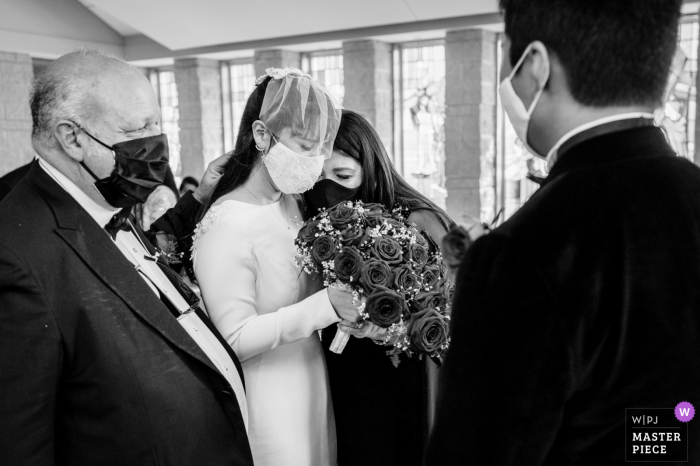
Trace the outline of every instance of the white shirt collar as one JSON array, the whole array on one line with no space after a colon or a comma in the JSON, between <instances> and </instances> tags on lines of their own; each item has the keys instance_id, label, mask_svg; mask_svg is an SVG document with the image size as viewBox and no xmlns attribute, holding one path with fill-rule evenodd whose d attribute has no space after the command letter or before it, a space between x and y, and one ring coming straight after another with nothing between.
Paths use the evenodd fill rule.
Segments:
<instances>
[{"instance_id":1,"label":"white shirt collar","mask_svg":"<svg viewBox=\"0 0 700 466\"><path fill-rule=\"evenodd\" d=\"M639 112L631 112L606 117L591 121L575 128L564 135L550 150L546 157L547 165L547 169L551 170L558 157L558 151L561 146L574 136L587 130L598 126L616 121L639 118L653 119L654 117L653 113Z\"/></svg>"},{"instance_id":2,"label":"white shirt collar","mask_svg":"<svg viewBox=\"0 0 700 466\"><path fill-rule=\"evenodd\" d=\"M106 226L112 218L120 209L111 208L109 209L102 206L89 197L86 193L62 173L42 158L38 157L39 164L46 173L81 205L94 220L102 227Z\"/></svg>"}]
</instances>

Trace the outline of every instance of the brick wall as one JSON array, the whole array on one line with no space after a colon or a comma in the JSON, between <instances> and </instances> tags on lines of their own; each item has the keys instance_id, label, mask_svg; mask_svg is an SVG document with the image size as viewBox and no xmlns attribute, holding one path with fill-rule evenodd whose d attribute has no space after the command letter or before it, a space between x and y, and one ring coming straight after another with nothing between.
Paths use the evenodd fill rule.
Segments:
<instances>
[{"instance_id":1,"label":"brick wall","mask_svg":"<svg viewBox=\"0 0 700 466\"><path fill-rule=\"evenodd\" d=\"M372 40L359 40L343 42L343 53L344 81L345 91L343 104L345 108L359 113L370 121L379 135L389 155L393 158L393 94L392 71L392 52L390 44Z\"/></svg>"},{"instance_id":2,"label":"brick wall","mask_svg":"<svg viewBox=\"0 0 700 466\"><path fill-rule=\"evenodd\" d=\"M32 160L34 153L31 143L31 117L29 105L29 98L33 76L32 63L30 55L0 52L0 176Z\"/></svg>"},{"instance_id":3,"label":"brick wall","mask_svg":"<svg viewBox=\"0 0 700 466\"><path fill-rule=\"evenodd\" d=\"M449 31L446 36L446 100L447 104L445 126L446 159L445 164L447 196L447 212L457 221L464 221L471 217L479 218L483 211L485 218L492 218L495 199L495 156L497 71L497 37L495 33L483 30L467 30ZM482 205L482 199L490 201L488 205Z\"/></svg>"},{"instance_id":4,"label":"brick wall","mask_svg":"<svg viewBox=\"0 0 700 466\"><path fill-rule=\"evenodd\" d=\"M178 99L181 152L182 176L191 176L200 179L210 161L223 154L224 150L223 145L221 75L218 61L192 58L176 60L174 71L176 84L178 92Z\"/></svg>"}]
</instances>

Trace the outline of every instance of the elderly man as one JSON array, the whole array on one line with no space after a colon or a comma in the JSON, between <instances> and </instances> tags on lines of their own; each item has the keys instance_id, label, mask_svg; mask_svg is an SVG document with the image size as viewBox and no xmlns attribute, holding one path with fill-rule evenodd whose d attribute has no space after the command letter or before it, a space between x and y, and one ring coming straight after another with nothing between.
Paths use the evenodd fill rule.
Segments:
<instances>
[{"instance_id":1,"label":"elderly man","mask_svg":"<svg viewBox=\"0 0 700 466\"><path fill-rule=\"evenodd\" d=\"M158 125L160 110L150 84L136 68L97 52L76 52L57 59L36 82L32 98L33 144L39 159L0 206L0 381L0 463L4 465L194 465L252 465L252 459L246 431L247 413L241 370L238 359L197 306L196 300L141 233L123 214L162 183L168 159L167 142Z\"/></svg>"},{"instance_id":2,"label":"elderly man","mask_svg":"<svg viewBox=\"0 0 700 466\"><path fill-rule=\"evenodd\" d=\"M673 415L682 402L700 403L700 168L673 153L661 129L654 125L653 112L661 103L676 46L681 0L500 0L506 18L500 91L503 105L522 142L548 161L551 170L539 189L515 216L471 246L458 274L452 316L452 344L442 369L435 425L427 453L427 465L608 465L634 461L657 461L700 464L700 431L698 421ZM666 442L667 451L654 456L633 442L633 434L665 432L681 433L687 443ZM659 427L634 427L631 414L658 415Z\"/></svg>"}]
</instances>

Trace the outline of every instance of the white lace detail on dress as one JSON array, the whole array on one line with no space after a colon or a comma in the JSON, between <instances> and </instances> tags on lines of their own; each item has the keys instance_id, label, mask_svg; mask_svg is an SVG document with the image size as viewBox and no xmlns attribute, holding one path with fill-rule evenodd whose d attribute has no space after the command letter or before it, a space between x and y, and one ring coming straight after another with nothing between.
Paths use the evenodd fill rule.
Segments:
<instances>
[{"instance_id":1,"label":"white lace detail on dress","mask_svg":"<svg viewBox=\"0 0 700 466\"><path fill-rule=\"evenodd\" d=\"M197 225L193 234L193 241L191 249L191 254L192 262L194 263L196 259L196 249L198 240L208 231L210 227L220 225L225 225L231 222L236 216L230 207L231 203L229 201L225 201L220 204L213 206L209 209L202 220Z\"/></svg>"}]
</instances>

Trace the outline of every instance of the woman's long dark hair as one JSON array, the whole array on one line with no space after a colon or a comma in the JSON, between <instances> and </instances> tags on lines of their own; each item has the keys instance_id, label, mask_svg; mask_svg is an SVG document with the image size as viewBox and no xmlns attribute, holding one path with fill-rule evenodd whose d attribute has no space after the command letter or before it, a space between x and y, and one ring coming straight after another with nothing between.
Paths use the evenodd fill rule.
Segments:
<instances>
[{"instance_id":1,"label":"woman's long dark hair","mask_svg":"<svg viewBox=\"0 0 700 466\"><path fill-rule=\"evenodd\" d=\"M413 210L431 210L439 219L447 230L452 222L446 212L429 199L407 183L394 167L376 131L365 118L350 110L343 110L339 129L332 149L338 150L358 160L362 168L363 177L359 197L365 203L379 203L391 210L398 205L407 204Z\"/></svg>"},{"instance_id":2,"label":"woman's long dark hair","mask_svg":"<svg viewBox=\"0 0 700 466\"><path fill-rule=\"evenodd\" d=\"M254 168L260 160L261 154L256 148L256 144L253 134L252 124L259 119L266 90L271 78L268 76L255 88L249 97L243 112L235 145L231 156L224 168L223 174L208 201L203 204L199 214L200 221L212 205L220 198L247 182Z\"/></svg>"}]
</instances>

